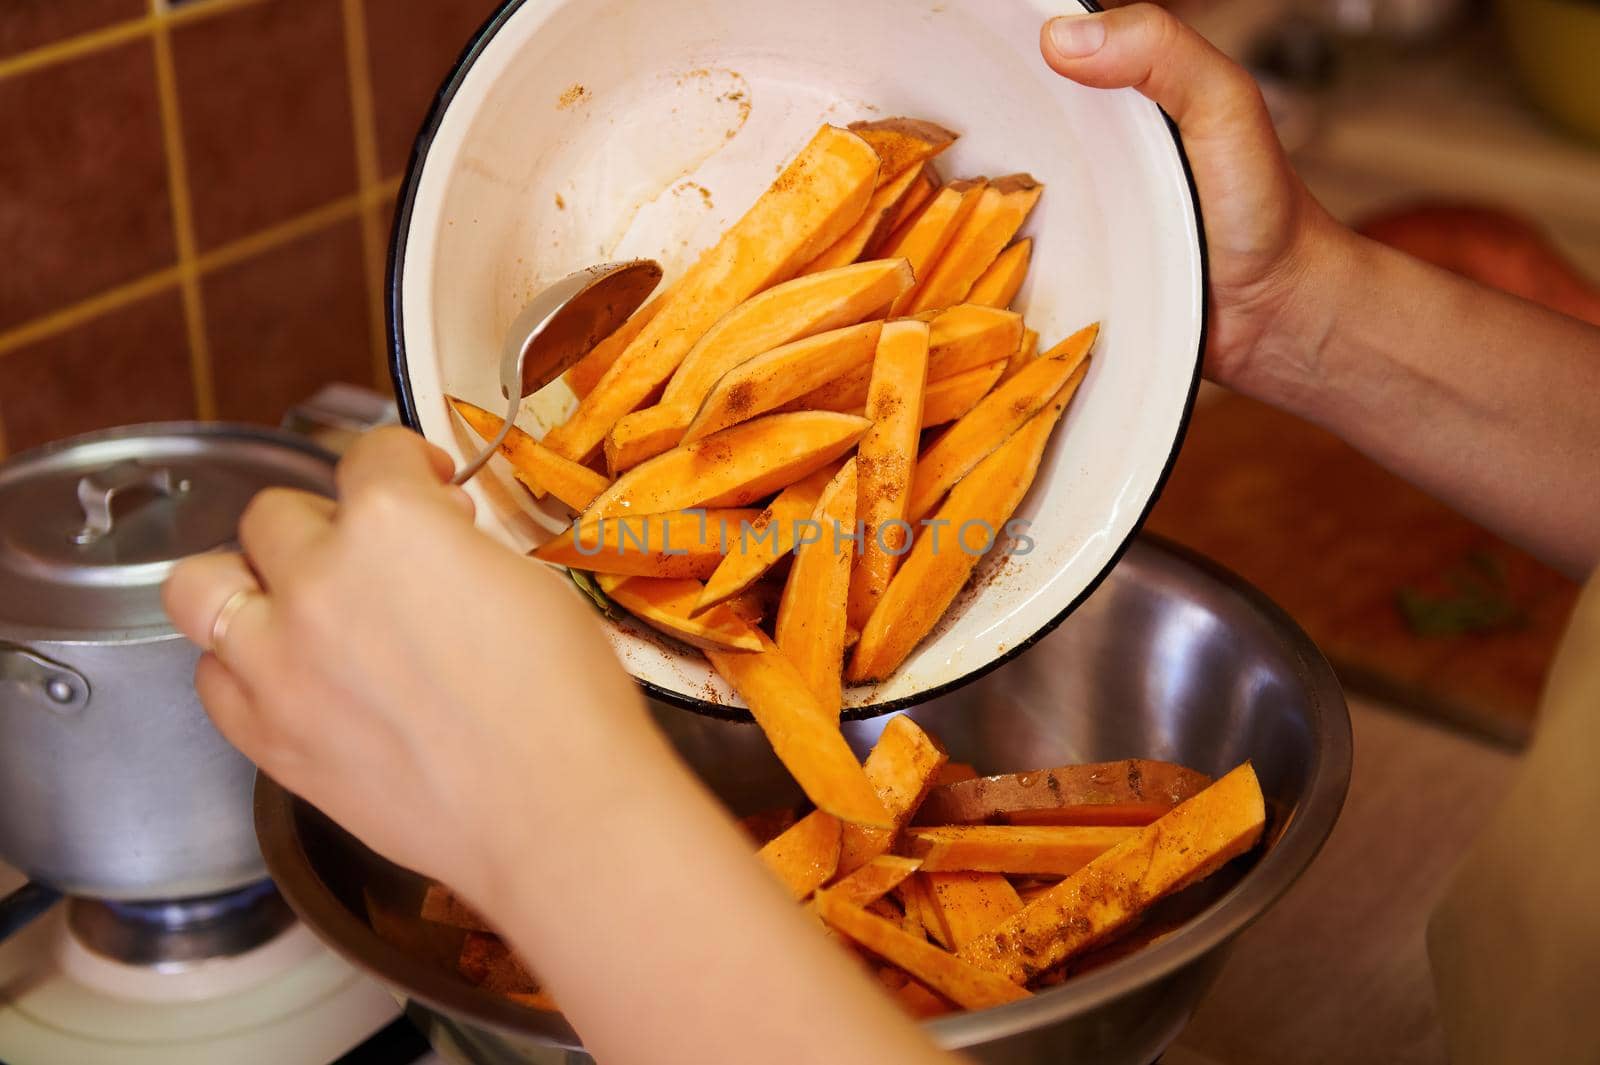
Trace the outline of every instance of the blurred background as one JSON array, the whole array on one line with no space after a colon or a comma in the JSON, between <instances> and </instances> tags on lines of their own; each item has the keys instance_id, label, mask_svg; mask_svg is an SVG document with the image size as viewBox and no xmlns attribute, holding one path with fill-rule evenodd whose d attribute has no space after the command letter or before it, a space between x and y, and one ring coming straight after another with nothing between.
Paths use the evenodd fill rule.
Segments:
<instances>
[{"instance_id":1,"label":"blurred background","mask_svg":"<svg viewBox=\"0 0 1600 1065\"><path fill-rule=\"evenodd\" d=\"M394 199L415 132L437 85L494 0L0 0L0 424L0 456L94 428L135 421L199 417L273 423L330 381L388 390L381 288ZM1313 189L1339 216L1424 258L1597 322L1600 309L1600 0L1242 0L1189 0L1171 5L1261 77L1284 140ZM1212 556L1264 588L1308 628L1353 685L1508 745L1525 737L1542 673L1574 592L1569 582L1400 483L1321 431L1238 397L1207 389L1152 528Z\"/></svg>"}]
</instances>

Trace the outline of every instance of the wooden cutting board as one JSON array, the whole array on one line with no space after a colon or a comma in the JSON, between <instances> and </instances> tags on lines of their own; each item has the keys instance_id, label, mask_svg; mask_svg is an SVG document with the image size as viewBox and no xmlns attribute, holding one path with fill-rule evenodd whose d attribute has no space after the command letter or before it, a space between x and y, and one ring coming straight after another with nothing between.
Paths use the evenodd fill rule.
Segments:
<instances>
[{"instance_id":1,"label":"wooden cutting board","mask_svg":"<svg viewBox=\"0 0 1600 1065\"><path fill-rule=\"evenodd\" d=\"M1508 743L1520 743L1529 733L1544 675L1578 590L1569 580L1383 470L1323 430L1243 397L1225 393L1197 410L1175 470L1147 528L1184 544L1227 566L1266 592L1300 623L1334 664L1347 685Z\"/></svg>"}]
</instances>

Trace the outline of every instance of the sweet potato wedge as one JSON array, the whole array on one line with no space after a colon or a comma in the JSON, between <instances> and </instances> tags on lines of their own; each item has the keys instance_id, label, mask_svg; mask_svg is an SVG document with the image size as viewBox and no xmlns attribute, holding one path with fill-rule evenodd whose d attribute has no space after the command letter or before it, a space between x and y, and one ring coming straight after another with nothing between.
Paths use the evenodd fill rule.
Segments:
<instances>
[{"instance_id":1,"label":"sweet potato wedge","mask_svg":"<svg viewBox=\"0 0 1600 1065\"><path fill-rule=\"evenodd\" d=\"M882 188L906 172L916 170L948 148L959 136L955 133L928 121L903 117L893 117L884 119L854 122L847 128L872 147L879 160L877 187Z\"/></svg>"},{"instance_id":2,"label":"sweet potato wedge","mask_svg":"<svg viewBox=\"0 0 1600 1065\"><path fill-rule=\"evenodd\" d=\"M920 863L915 859L892 855L880 855L848 875L841 878L829 888L854 905L865 907L886 895L917 870Z\"/></svg>"},{"instance_id":3,"label":"sweet potato wedge","mask_svg":"<svg viewBox=\"0 0 1600 1065\"><path fill-rule=\"evenodd\" d=\"M609 598L632 615L654 628L702 650L721 650L731 652L759 652L763 644L752 632L753 627L726 603L692 617L688 614L704 588L699 580L624 576L601 573L596 575L596 582Z\"/></svg>"},{"instance_id":4,"label":"sweet potato wedge","mask_svg":"<svg viewBox=\"0 0 1600 1065\"><path fill-rule=\"evenodd\" d=\"M546 448L514 425L498 451L510 461L515 477L538 496L548 493L575 510L583 510L610 485L603 475L562 457ZM463 400L451 398L450 404L475 432L487 442L498 433L502 424L501 418Z\"/></svg>"},{"instance_id":5,"label":"sweet potato wedge","mask_svg":"<svg viewBox=\"0 0 1600 1065\"><path fill-rule=\"evenodd\" d=\"M832 479L842 464L830 464L787 487L760 513L724 558L710 578L695 611L699 611L746 591L783 557L793 551L804 522L813 512L824 488Z\"/></svg>"},{"instance_id":6,"label":"sweet potato wedge","mask_svg":"<svg viewBox=\"0 0 1600 1065\"><path fill-rule=\"evenodd\" d=\"M924 878L914 875L904 880L892 893L902 906L900 927L909 934L921 938L932 937L948 950L949 944L942 938L942 934L935 926L936 922L924 886Z\"/></svg>"},{"instance_id":7,"label":"sweet potato wedge","mask_svg":"<svg viewBox=\"0 0 1600 1065\"><path fill-rule=\"evenodd\" d=\"M845 130L825 125L789 164L750 210L675 283L660 309L579 404L568 421L545 436L544 445L564 457L580 462L600 444L618 420L636 408L672 375L693 345L726 313L759 291L787 278L857 222L876 183L879 158L863 139Z\"/></svg>"},{"instance_id":8,"label":"sweet potato wedge","mask_svg":"<svg viewBox=\"0 0 1600 1065\"><path fill-rule=\"evenodd\" d=\"M750 710L780 760L816 807L850 824L889 828L895 823L840 732L836 715L829 712L813 695L803 676L759 628L749 627L763 645L760 652L707 651L713 666L748 703Z\"/></svg>"},{"instance_id":9,"label":"sweet potato wedge","mask_svg":"<svg viewBox=\"0 0 1600 1065\"><path fill-rule=\"evenodd\" d=\"M896 232L916 217L940 190L942 184L934 165L930 162L919 168L918 178L902 198L889 219L887 228L875 243L870 243L863 253L863 257L878 258Z\"/></svg>"},{"instance_id":10,"label":"sweet potato wedge","mask_svg":"<svg viewBox=\"0 0 1600 1065\"><path fill-rule=\"evenodd\" d=\"M470 932L464 937L456 968L466 981L486 991L498 994L536 994L541 990L539 982L527 969L498 935L484 932Z\"/></svg>"},{"instance_id":11,"label":"sweet potato wedge","mask_svg":"<svg viewBox=\"0 0 1600 1065\"><path fill-rule=\"evenodd\" d=\"M588 395L610 367L661 309L666 298L666 290L653 296L633 313L622 326L588 352L564 373L564 379L579 400Z\"/></svg>"},{"instance_id":12,"label":"sweet potato wedge","mask_svg":"<svg viewBox=\"0 0 1600 1065\"><path fill-rule=\"evenodd\" d=\"M964 1008L974 1010L983 1009L1028 997L1030 993L1005 977L981 969L942 949L908 934L887 920L872 914L827 890L816 893L817 911L829 925L864 948L905 970L910 975Z\"/></svg>"},{"instance_id":13,"label":"sweet potato wedge","mask_svg":"<svg viewBox=\"0 0 1600 1065\"><path fill-rule=\"evenodd\" d=\"M913 524L929 514L951 488L1057 395L1087 355L1076 358L1039 358L985 396L917 458L905 515Z\"/></svg>"},{"instance_id":14,"label":"sweet potato wedge","mask_svg":"<svg viewBox=\"0 0 1600 1065\"><path fill-rule=\"evenodd\" d=\"M1002 823L1030 815L1053 816L1058 824L1101 825L1147 824L1212 783L1206 775L1176 764L1142 759L1131 759L1113 762L1077 765L1025 773L993 776L943 784L931 790L917 812L915 822L924 825L948 825Z\"/></svg>"},{"instance_id":15,"label":"sweet potato wedge","mask_svg":"<svg viewBox=\"0 0 1600 1065\"><path fill-rule=\"evenodd\" d=\"M922 403L929 357L929 325L913 320L897 320L884 325L874 358L865 414L873 423L859 442L857 456L859 487L856 516L863 524L863 537L853 564L849 585L848 620L851 626L860 629L887 587L911 539L911 529L903 520L910 491L922 420Z\"/></svg>"},{"instance_id":16,"label":"sweet potato wedge","mask_svg":"<svg viewBox=\"0 0 1600 1065\"><path fill-rule=\"evenodd\" d=\"M712 389L683 432L681 442L688 443L773 410L847 372L872 363L884 324L872 321L813 335L781 346L757 356L726 372Z\"/></svg>"},{"instance_id":17,"label":"sweet potato wedge","mask_svg":"<svg viewBox=\"0 0 1600 1065\"><path fill-rule=\"evenodd\" d=\"M775 642L802 675L821 704L837 718L842 706L842 672L846 632L845 609L850 586L853 536L856 523L857 487L857 462L852 458L826 486L810 518L813 525L802 532L777 613L774 631Z\"/></svg>"},{"instance_id":18,"label":"sweet potato wedge","mask_svg":"<svg viewBox=\"0 0 1600 1065\"><path fill-rule=\"evenodd\" d=\"M1026 238L1003 250L973 284L967 298L967 302L998 308L1008 308L1014 300L1026 277L1031 258L1032 238Z\"/></svg>"},{"instance_id":19,"label":"sweet potato wedge","mask_svg":"<svg viewBox=\"0 0 1600 1065\"><path fill-rule=\"evenodd\" d=\"M969 305L960 306L922 316L929 323L929 352L927 381L933 382L973 368L1005 360L1014 352L1022 334L1022 317L1010 311ZM788 410L823 410L853 412L864 408L871 379L871 367L863 367L848 373L786 405Z\"/></svg>"},{"instance_id":20,"label":"sweet potato wedge","mask_svg":"<svg viewBox=\"0 0 1600 1065\"><path fill-rule=\"evenodd\" d=\"M945 752L911 719L902 715L890 719L865 762L864 771L890 818L892 824L886 829L851 825L846 828L841 846L839 872L846 875L891 848L896 832L912 814L930 786L934 775L947 759Z\"/></svg>"},{"instance_id":21,"label":"sweet potato wedge","mask_svg":"<svg viewBox=\"0 0 1600 1065\"><path fill-rule=\"evenodd\" d=\"M964 302L977 280L990 266L1019 230L1041 195L1043 187L1026 174L1016 174L993 181L985 188L976 205L917 287L909 309L911 313L952 306Z\"/></svg>"},{"instance_id":22,"label":"sweet potato wedge","mask_svg":"<svg viewBox=\"0 0 1600 1065\"><path fill-rule=\"evenodd\" d=\"M873 243L881 243L901 202L921 177L920 170L915 168L905 172L879 187L870 199L860 220L834 243L801 269L803 275L834 269L856 262Z\"/></svg>"},{"instance_id":23,"label":"sweet potato wedge","mask_svg":"<svg viewBox=\"0 0 1600 1065\"><path fill-rule=\"evenodd\" d=\"M926 428L951 422L966 414L984 398L1001 378L1008 365L1001 360L930 382L926 387L924 395L922 426Z\"/></svg>"},{"instance_id":24,"label":"sweet potato wedge","mask_svg":"<svg viewBox=\"0 0 1600 1065\"><path fill-rule=\"evenodd\" d=\"M966 582L983 553L983 543L969 542L968 527L975 523L981 537L998 536L1030 487L1050 434L1066 407L1072 380L1069 385L958 484L936 515L949 532L941 549L934 539L935 526L919 537L869 619L852 654L846 680L860 682L888 677L929 633Z\"/></svg>"},{"instance_id":25,"label":"sweet potato wedge","mask_svg":"<svg viewBox=\"0 0 1600 1065\"><path fill-rule=\"evenodd\" d=\"M925 887L944 940L956 951L1023 908L1023 902L1009 880L1004 875L976 872L944 872L926 874Z\"/></svg>"},{"instance_id":26,"label":"sweet potato wedge","mask_svg":"<svg viewBox=\"0 0 1600 1065\"><path fill-rule=\"evenodd\" d=\"M1020 984L1116 933L1156 901L1200 879L1257 845L1265 826L1265 803L1250 763L1245 763L1062 881L1013 916L968 944L959 954L964 960Z\"/></svg>"},{"instance_id":27,"label":"sweet potato wedge","mask_svg":"<svg viewBox=\"0 0 1600 1065\"><path fill-rule=\"evenodd\" d=\"M1000 380L1006 380L1013 376L1038 355L1038 346L1039 334L1031 329L1025 329L1022 339L1017 350L1007 362Z\"/></svg>"},{"instance_id":28,"label":"sweet potato wedge","mask_svg":"<svg viewBox=\"0 0 1600 1065\"><path fill-rule=\"evenodd\" d=\"M904 985L890 992L905 1012L914 1019L923 1020L946 1015L955 1011L956 1007L948 1000L930 990L926 985L914 980L908 980Z\"/></svg>"},{"instance_id":29,"label":"sweet potato wedge","mask_svg":"<svg viewBox=\"0 0 1600 1065\"><path fill-rule=\"evenodd\" d=\"M908 262L884 258L781 283L740 304L717 321L691 349L666 386L659 404L624 415L606 436L606 453L609 469L619 473L678 444L700 406L719 379L749 358L814 334L855 324L910 287L913 279Z\"/></svg>"},{"instance_id":30,"label":"sweet potato wedge","mask_svg":"<svg viewBox=\"0 0 1600 1065\"><path fill-rule=\"evenodd\" d=\"M789 890L797 901L802 901L834 876L838 861L842 826L837 818L821 811L813 811L758 850L758 856Z\"/></svg>"},{"instance_id":31,"label":"sweet potato wedge","mask_svg":"<svg viewBox=\"0 0 1600 1065\"><path fill-rule=\"evenodd\" d=\"M799 412L764 416L680 446L634 467L593 500L584 516L586 521L619 515L660 513L700 506L723 507L744 505L788 485L846 453L872 425L867 419L831 412Z\"/></svg>"},{"instance_id":32,"label":"sweet potato wedge","mask_svg":"<svg viewBox=\"0 0 1600 1065\"><path fill-rule=\"evenodd\" d=\"M978 774L972 764L961 762L947 762L935 776L933 783L935 789L948 785L977 778Z\"/></svg>"},{"instance_id":33,"label":"sweet potato wedge","mask_svg":"<svg viewBox=\"0 0 1600 1065\"><path fill-rule=\"evenodd\" d=\"M924 873L957 871L1067 876L1140 830L1132 827L1095 827L967 825L912 828L905 832L902 846L907 855L921 859Z\"/></svg>"},{"instance_id":34,"label":"sweet potato wedge","mask_svg":"<svg viewBox=\"0 0 1600 1065\"><path fill-rule=\"evenodd\" d=\"M742 525L756 521L761 511L747 508L682 511L575 522L569 528L534 551L533 557L548 563L591 572L636 576L706 579L713 574L729 550L738 545Z\"/></svg>"},{"instance_id":35,"label":"sweet potato wedge","mask_svg":"<svg viewBox=\"0 0 1600 1065\"><path fill-rule=\"evenodd\" d=\"M789 807L777 807L756 812L739 819L740 825L758 847L763 847L798 822L796 811Z\"/></svg>"},{"instance_id":36,"label":"sweet potato wedge","mask_svg":"<svg viewBox=\"0 0 1600 1065\"><path fill-rule=\"evenodd\" d=\"M492 926L474 909L448 888L438 883L430 883L425 891L419 914L423 920L471 931L494 932ZM911 858L900 860L911 862Z\"/></svg>"},{"instance_id":37,"label":"sweet potato wedge","mask_svg":"<svg viewBox=\"0 0 1600 1065\"><path fill-rule=\"evenodd\" d=\"M983 179L952 182L941 189L930 199L926 207L912 219L896 228L887 238L882 249L884 254L902 257L908 260L919 284L958 231L967 217L975 208L987 184ZM892 305L889 313L899 317L907 312L915 297L916 285L911 290L897 298Z\"/></svg>"}]
</instances>

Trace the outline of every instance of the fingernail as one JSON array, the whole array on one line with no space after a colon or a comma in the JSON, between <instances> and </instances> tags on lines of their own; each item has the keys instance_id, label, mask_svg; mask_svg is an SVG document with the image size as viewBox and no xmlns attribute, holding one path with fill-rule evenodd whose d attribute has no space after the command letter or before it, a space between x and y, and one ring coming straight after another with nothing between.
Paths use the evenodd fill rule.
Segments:
<instances>
[{"instance_id":1,"label":"fingernail","mask_svg":"<svg viewBox=\"0 0 1600 1065\"><path fill-rule=\"evenodd\" d=\"M1051 43L1058 53L1067 58L1079 58L1091 55L1101 48L1106 38L1106 30L1103 22L1097 15L1088 14L1072 16L1062 16L1050 21L1049 32Z\"/></svg>"}]
</instances>

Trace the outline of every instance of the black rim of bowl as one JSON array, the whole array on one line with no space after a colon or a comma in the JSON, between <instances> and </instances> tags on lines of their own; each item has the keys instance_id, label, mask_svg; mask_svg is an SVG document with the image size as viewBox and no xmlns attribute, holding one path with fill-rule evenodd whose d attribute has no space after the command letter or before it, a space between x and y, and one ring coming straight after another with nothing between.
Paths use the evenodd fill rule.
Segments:
<instances>
[{"instance_id":1,"label":"black rim of bowl","mask_svg":"<svg viewBox=\"0 0 1600 1065\"><path fill-rule=\"evenodd\" d=\"M1210 264L1200 200L1192 169L1175 122L1162 114L1183 172L1196 231L1201 273L1200 325L1191 378L1179 422L1165 462L1139 515L1099 572L1055 615L1024 640L959 677L907 696L842 710L843 720L866 719L908 708L960 689L1018 656L1049 634L1100 586L1140 533L1171 475L1189 427L1199 387L1210 326ZM404 339L403 296L403 265L412 215L424 165L451 102L481 53L527 0L507 0L473 35L438 91L415 141L397 202L387 263L386 310L391 378L400 416L406 426L420 433L421 425L411 385ZM754 721L747 710L682 693L636 676L635 680L652 699L715 718L747 722ZM1079 0L1089 11L1103 10L1097 0Z\"/></svg>"}]
</instances>

